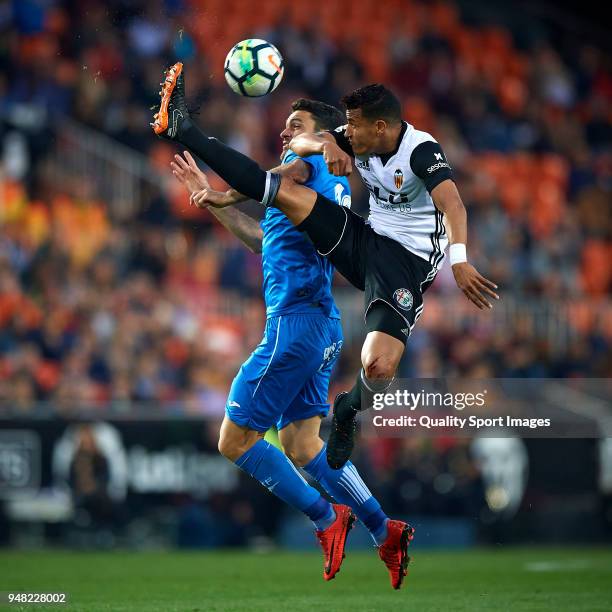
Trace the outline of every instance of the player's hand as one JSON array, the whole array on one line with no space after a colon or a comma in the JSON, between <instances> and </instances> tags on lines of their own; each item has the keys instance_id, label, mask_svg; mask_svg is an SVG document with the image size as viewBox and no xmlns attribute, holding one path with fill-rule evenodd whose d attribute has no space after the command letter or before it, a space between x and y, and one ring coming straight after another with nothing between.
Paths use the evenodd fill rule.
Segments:
<instances>
[{"instance_id":1,"label":"player's hand","mask_svg":"<svg viewBox=\"0 0 612 612\"><path fill-rule=\"evenodd\" d=\"M191 195L202 190L210 189L210 185L205 174L198 167L193 157L188 151L183 151L183 158L179 153L174 156L174 161L170 164L174 175L186 188Z\"/></svg>"},{"instance_id":2,"label":"player's hand","mask_svg":"<svg viewBox=\"0 0 612 612\"><path fill-rule=\"evenodd\" d=\"M207 188L191 194L189 202L199 208L206 208L210 206L217 208L225 208L234 204L235 204L235 200L226 192L217 191Z\"/></svg>"},{"instance_id":3,"label":"player's hand","mask_svg":"<svg viewBox=\"0 0 612 612\"><path fill-rule=\"evenodd\" d=\"M352 158L346 153L334 142L327 141L323 146L323 156L329 172L335 176L348 176L352 171Z\"/></svg>"},{"instance_id":4,"label":"player's hand","mask_svg":"<svg viewBox=\"0 0 612 612\"><path fill-rule=\"evenodd\" d=\"M472 265L466 262L453 264L452 269L457 284L469 300L475 304L479 309L492 308L492 304L488 301L487 296L499 301L499 296L492 290L498 287L491 281L482 276Z\"/></svg>"}]
</instances>

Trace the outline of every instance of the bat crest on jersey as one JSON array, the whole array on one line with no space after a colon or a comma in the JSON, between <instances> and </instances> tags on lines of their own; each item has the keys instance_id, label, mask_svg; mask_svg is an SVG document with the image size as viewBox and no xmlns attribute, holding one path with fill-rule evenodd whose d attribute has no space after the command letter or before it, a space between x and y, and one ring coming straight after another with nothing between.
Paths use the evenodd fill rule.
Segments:
<instances>
[{"instance_id":1,"label":"bat crest on jersey","mask_svg":"<svg viewBox=\"0 0 612 612\"><path fill-rule=\"evenodd\" d=\"M401 309L405 310L410 310L413 305L413 297L411 293L408 289L404 288L400 288L395 291L393 295L394 299Z\"/></svg>"},{"instance_id":2,"label":"bat crest on jersey","mask_svg":"<svg viewBox=\"0 0 612 612\"><path fill-rule=\"evenodd\" d=\"M398 168L398 169L395 170L394 175L394 182L397 189L400 189L403 183L404 178L402 170Z\"/></svg>"}]
</instances>

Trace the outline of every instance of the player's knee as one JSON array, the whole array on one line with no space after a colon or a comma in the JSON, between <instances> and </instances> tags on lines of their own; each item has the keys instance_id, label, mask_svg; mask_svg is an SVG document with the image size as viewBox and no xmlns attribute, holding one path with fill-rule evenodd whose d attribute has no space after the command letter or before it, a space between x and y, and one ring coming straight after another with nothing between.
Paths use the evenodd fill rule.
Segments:
<instances>
[{"instance_id":1,"label":"player's knee","mask_svg":"<svg viewBox=\"0 0 612 612\"><path fill-rule=\"evenodd\" d=\"M283 448L286 454L293 463L300 467L307 465L318 453L323 443L317 435L315 437L303 439L291 439L283 443Z\"/></svg>"},{"instance_id":2,"label":"player's knee","mask_svg":"<svg viewBox=\"0 0 612 612\"><path fill-rule=\"evenodd\" d=\"M397 360L390 356L382 354L367 353L361 357L363 357L362 362L366 378L371 379L392 379L394 376L398 365Z\"/></svg>"},{"instance_id":3,"label":"player's knee","mask_svg":"<svg viewBox=\"0 0 612 612\"><path fill-rule=\"evenodd\" d=\"M239 450L238 445L235 440L233 440L221 434L219 438L218 445L218 450L221 455L234 462L239 456Z\"/></svg>"},{"instance_id":4,"label":"player's knee","mask_svg":"<svg viewBox=\"0 0 612 612\"><path fill-rule=\"evenodd\" d=\"M362 363L366 378L371 379L391 379L394 377L403 353L404 347L400 342L392 338L386 337L381 338L379 334L369 334L363 347L361 356Z\"/></svg>"},{"instance_id":5,"label":"player's knee","mask_svg":"<svg viewBox=\"0 0 612 612\"><path fill-rule=\"evenodd\" d=\"M222 432L220 435L218 443L218 450L221 455L234 462L250 449L259 439L263 437L263 434L260 435L253 431L253 435L241 436L240 439L230 435L227 435Z\"/></svg>"}]
</instances>

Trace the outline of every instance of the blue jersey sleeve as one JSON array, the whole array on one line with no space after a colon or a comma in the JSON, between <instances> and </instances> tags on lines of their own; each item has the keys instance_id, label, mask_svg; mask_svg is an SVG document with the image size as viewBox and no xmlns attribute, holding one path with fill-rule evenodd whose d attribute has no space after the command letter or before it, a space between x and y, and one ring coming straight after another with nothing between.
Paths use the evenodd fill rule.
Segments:
<instances>
[{"instance_id":1,"label":"blue jersey sleeve","mask_svg":"<svg viewBox=\"0 0 612 612\"><path fill-rule=\"evenodd\" d=\"M301 158L289 149L283 160L283 164L290 163L296 159L301 159L309 165L310 169L310 178L303 184L318 193L343 206L350 208L351 206L350 186L346 177L335 177L329 173L326 162L321 154L316 154Z\"/></svg>"},{"instance_id":2,"label":"blue jersey sleeve","mask_svg":"<svg viewBox=\"0 0 612 612\"><path fill-rule=\"evenodd\" d=\"M320 170L320 163L323 159L321 155L314 155L303 157L299 156L291 150L288 150L283 160L283 165L287 165L297 159L301 159L310 166L310 175L307 183L312 184L316 179Z\"/></svg>"}]
</instances>

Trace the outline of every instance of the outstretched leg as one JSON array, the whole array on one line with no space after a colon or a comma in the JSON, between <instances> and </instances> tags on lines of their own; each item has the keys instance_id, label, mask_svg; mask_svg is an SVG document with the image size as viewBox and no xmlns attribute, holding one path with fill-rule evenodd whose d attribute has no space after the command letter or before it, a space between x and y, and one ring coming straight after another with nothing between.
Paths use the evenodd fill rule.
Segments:
<instances>
[{"instance_id":1,"label":"outstretched leg","mask_svg":"<svg viewBox=\"0 0 612 612\"><path fill-rule=\"evenodd\" d=\"M226 145L215 138L207 135L190 119L185 99L183 64L179 62L168 70L162 87L160 107L152 124L154 132L159 136L185 145L233 188L241 193L262 203L267 206L275 203L295 225L301 223L309 214L317 198L317 193L288 179L281 180L280 176L263 170L255 161Z\"/></svg>"},{"instance_id":2,"label":"outstretched leg","mask_svg":"<svg viewBox=\"0 0 612 612\"><path fill-rule=\"evenodd\" d=\"M266 205L273 205L281 210L294 225L299 225L310 213L317 198L317 192L298 184L292 180L263 170L256 162L214 138L208 136L195 124L187 118L178 134L179 142L187 147L231 186L238 191Z\"/></svg>"}]
</instances>

